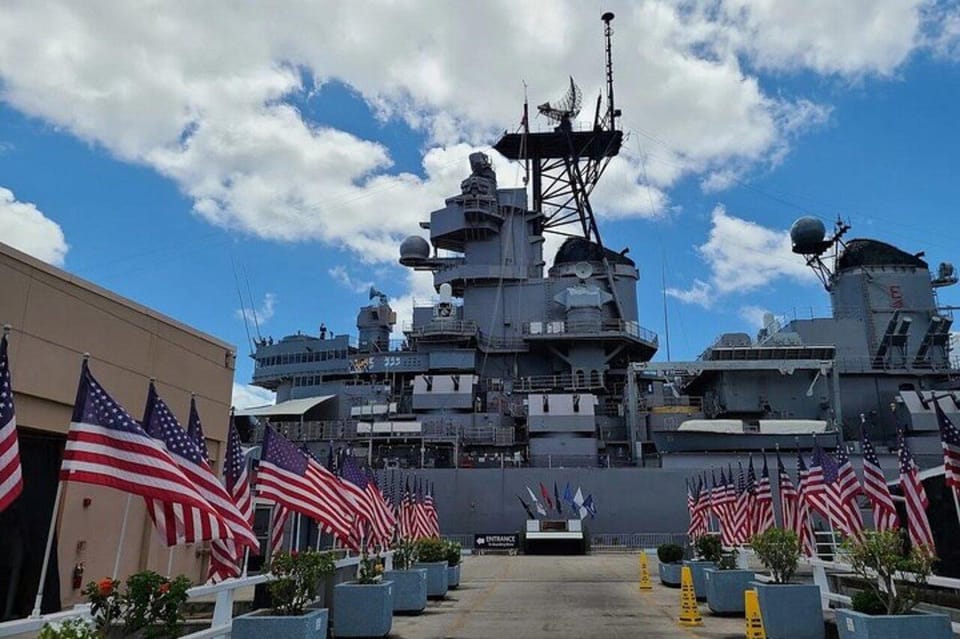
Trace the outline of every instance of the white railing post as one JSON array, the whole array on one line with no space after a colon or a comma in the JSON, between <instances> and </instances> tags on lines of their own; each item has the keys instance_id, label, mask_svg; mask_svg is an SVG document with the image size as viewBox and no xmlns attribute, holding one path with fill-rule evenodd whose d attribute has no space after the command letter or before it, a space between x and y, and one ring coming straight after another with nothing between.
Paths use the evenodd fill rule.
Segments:
<instances>
[{"instance_id":1,"label":"white railing post","mask_svg":"<svg viewBox=\"0 0 960 639\"><path fill-rule=\"evenodd\" d=\"M821 561L813 561L812 563L814 584L820 588L821 604L823 610L828 610L830 606L830 596L831 592L829 579L828 579L825 567Z\"/></svg>"},{"instance_id":2,"label":"white railing post","mask_svg":"<svg viewBox=\"0 0 960 639\"><path fill-rule=\"evenodd\" d=\"M211 626L215 628L232 624L234 596L235 589L217 591Z\"/></svg>"}]
</instances>

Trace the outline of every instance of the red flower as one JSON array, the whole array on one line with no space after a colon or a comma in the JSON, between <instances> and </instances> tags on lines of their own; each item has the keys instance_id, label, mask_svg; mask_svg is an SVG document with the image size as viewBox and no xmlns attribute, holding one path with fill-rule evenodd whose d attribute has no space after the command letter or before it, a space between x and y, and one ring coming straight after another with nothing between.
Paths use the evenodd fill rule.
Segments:
<instances>
[{"instance_id":1,"label":"red flower","mask_svg":"<svg viewBox=\"0 0 960 639\"><path fill-rule=\"evenodd\" d=\"M297 550L292 550L290 554L292 558L294 558L298 557L299 553L299 551Z\"/></svg>"},{"instance_id":2,"label":"red flower","mask_svg":"<svg viewBox=\"0 0 960 639\"><path fill-rule=\"evenodd\" d=\"M170 584L168 583L163 583L159 586L158 590L160 594L165 594L169 592L170 588Z\"/></svg>"},{"instance_id":3,"label":"red flower","mask_svg":"<svg viewBox=\"0 0 960 639\"><path fill-rule=\"evenodd\" d=\"M109 596L113 591L113 583L112 579L108 578L104 578L99 581L97 585L99 594L102 596Z\"/></svg>"}]
</instances>

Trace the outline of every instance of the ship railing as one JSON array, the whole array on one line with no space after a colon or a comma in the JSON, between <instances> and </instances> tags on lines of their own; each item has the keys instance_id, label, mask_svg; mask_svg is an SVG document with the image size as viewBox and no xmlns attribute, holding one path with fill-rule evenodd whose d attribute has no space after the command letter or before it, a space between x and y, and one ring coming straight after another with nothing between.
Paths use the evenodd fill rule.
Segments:
<instances>
[{"instance_id":1,"label":"ship railing","mask_svg":"<svg viewBox=\"0 0 960 639\"><path fill-rule=\"evenodd\" d=\"M270 422L271 426L291 441L321 441L357 438L357 422L353 420L336 420L334 421L280 421ZM259 423L255 428L251 438L251 443L258 443L262 442L265 427Z\"/></svg>"},{"instance_id":2,"label":"ship railing","mask_svg":"<svg viewBox=\"0 0 960 639\"><path fill-rule=\"evenodd\" d=\"M608 454L588 455L542 454L544 455L531 455L529 459L529 466L535 467L558 468L603 468L614 467L617 460ZM627 462L622 465L631 465Z\"/></svg>"},{"instance_id":3,"label":"ship railing","mask_svg":"<svg viewBox=\"0 0 960 639\"><path fill-rule=\"evenodd\" d=\"M476 322L468 320L462 320L447 318L433 318L427 323L415 326L412 322L405 321L403 324L403 332L406 334L420 337L443 336L447 335L466 336L472 336L477 334L478 328Z\"/></svg>"},{"instance_id":4,"label":"ship railing","mask_svg":"<svg viewBox=\"0 0 960 639\"><path fill-rule=\"evenodd\" d=\"M608 334L613 333L626 335L654 345L658 344L658 337L656 333L639 325L638 321L630 320L619 320L605 319L597 322L593 321L571 320L553 320L529 322L523 324L523 334L533 337L539 337L555 335L575 335Z\"/></svg>"},{"instance_id":5,"label":"ship railing","mask_svg":"<svg viewBox=\"0 0 960 639\"><path fill-rule=\"evenodd\" d=\"M481 331L477 334L479 347L490 350L524 351L529 349L526 340L520 337L502 337L490 335Z\"/></svg>"},{"instance_id":6,"label":"ship railing","mask_svg":"<svg viewBox=\"0 0 960 639\"><path fill-rule=\"evenodd\" d=\"M228 639L231 635L235 604L241 591L249 597L250 589L261 584L268 583L277 579L268 573L227 579L219 583L196 586L187 590L187 602L195 604L209 602L212 596L215 603L209 627L185 635L181 635L181 639ZM48 623L60 623L73 619L93 620L89 604L81 604L67 610L0 623L0 637L14 637L22 635L35 635ZM332 577L335 581L342 576L355 575L359 569L361 556L347 556L335 561L335 572ZM391 570L393 565L393 551L382 553L386 570ZM197 622L187 622L195 626Z\"/></svg>"},{"instance_id":7,"label":"ship railing","mask_svg":"<svg viewBox=\"0 0 960 639\"><path fill-rule=\"evenodd\" d=\"M514 383L514 390L524 392L548 391L556 389L573 390L581 390L600 389L604 388L604 382L602 374L598 375L584 375L558 374L556 375L548 375L532 376L517 378Z\"/></svg>"}]
</instances>

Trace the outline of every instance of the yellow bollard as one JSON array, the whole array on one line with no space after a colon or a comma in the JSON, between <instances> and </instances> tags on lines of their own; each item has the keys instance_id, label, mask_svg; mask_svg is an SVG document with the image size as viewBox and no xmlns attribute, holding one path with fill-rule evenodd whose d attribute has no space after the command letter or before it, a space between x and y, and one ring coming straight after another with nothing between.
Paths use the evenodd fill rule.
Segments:
<instances>
[{"instance_id":1,"label":"yellow bollard","mask_svg":"<svg viewBox=\"0 0 960 639\"><path fill-rule=\"evenodd\" d=\"M757 592L752 589L744 590L745 604L746 634L746 639L766 639L766 636L758 601Z\"/></svg>"},{"instance_id":2,"label":"yellow bollard","mask_svg":"<svg viewBox=\"0 0 960 639\"><path fill-rule=\"evenodd\" d=\"M686 566L682 568L681 591L681 611L678 622L680 626L689 627L694 627L703 626L702 620L697 603L695 590L693 584L692 573L690 567Z\"/></svg>"},{"instance_id":3,"label":"yellow bollard","mask_svg":"<svg viewBox=\"0 0 960 639\"><path fill-rule=\"evenodd\" d=\"M648 559L645 551L641 551L639 562L639 571L640 575L639 582L639 590L644 591L652 590L652 584L649 572Z\"/></svg>"}]
</instances>

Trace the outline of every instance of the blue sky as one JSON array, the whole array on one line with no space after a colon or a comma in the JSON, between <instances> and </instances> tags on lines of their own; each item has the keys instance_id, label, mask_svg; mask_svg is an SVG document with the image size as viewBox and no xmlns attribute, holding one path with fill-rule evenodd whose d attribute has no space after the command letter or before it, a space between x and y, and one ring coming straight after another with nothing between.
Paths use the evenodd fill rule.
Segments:
<instances>
[{"instance_id":1,"label":"blue sky","mask_svg":"<svg viewBox=\"0 0 960 639\"><path fill-rule=\"evenodd\" d=\"M364 22L339 5L296 7L264 28L264 18L248 5L206 2L201 10L168 3L162 22L113 4L11 3L0 11L0 239L238 346L237 384L247 384L251 371L244 325L238 314L237 275L246 302L248 283L266 335L316 331L321 321L337 333L354 332L355 313L371 283L395 298L402 315L428 288L395 263L396 245L467 175L467 153L494 143L497 132L517 125L525 79L534 104L557 96L570 72L591 96L602 81L599 6L559 3L516 10L495 3L458 11L449 5L360 9ZM825 4L646 2L616 7L615 67L628 142L622 159L594 199L608 246L629 247L642 272L639 290L641 323L662 334L665 272L673 359L694 358L722 331L755 332L764 309L790 317L828 311L828 297L785 247L785 230L802 213L852 221L852 237L875 237L927 255L928 262L958 261L956 153L960 145L955 106L960 100L960 12L954 3L899 0ZM502 183L516 179L516 168L495 157ZM960 304L956 290L945 289L940 302ZM45 38L27 37L42 24Z\"/></svg>"}]
</instances>

